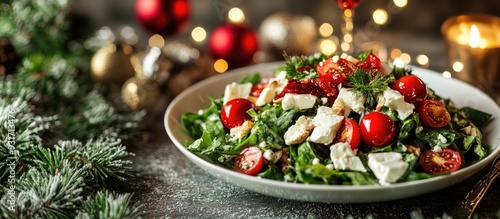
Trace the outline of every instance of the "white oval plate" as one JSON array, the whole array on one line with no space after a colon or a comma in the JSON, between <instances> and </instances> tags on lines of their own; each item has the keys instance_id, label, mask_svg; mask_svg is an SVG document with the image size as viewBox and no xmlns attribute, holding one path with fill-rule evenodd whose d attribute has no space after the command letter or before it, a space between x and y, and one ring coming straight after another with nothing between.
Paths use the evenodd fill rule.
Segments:
<instances>
[{"instance_id":1,"label":"white oval plate","mask_svg":"<svg viewBox=\"0 0 500 219\"><path fill-rule=\"evenodd\" d=\"M230 183L258 193L288 199L318 202L337 203L362 203L395 200L420 195L448 187L464 180L492 162L500 152L500 108L491 98L479 90L465 83L455 79L445 78L436 72L421 68L411 66L414 74L419 76L423 81L439 95L445 98L451 98L455 103L457 107L469 106L484 111L493 115L494 120L483 128L484 136L484 142L492 146L492 154L482 160L448 175L416 181L392 184L388 186L371 185L367 186L323 185L289 183L244 175L209 162L188 151L184 146L185 140L191 140L186 134L180 122L181 115L186 112L196 112L201 109L209 106L208 96L218 97L222 95L226 85L232 82L237 81L245 74L258 73L266 75L278 67L283 65L283 62L274 62L254 65L229 71L221 75L211 77L192 86L181 93L171 102L166 111L164 122L167 133L178 149L189 159L203 169L217 177Z\"/></svg>"}]
</instances>

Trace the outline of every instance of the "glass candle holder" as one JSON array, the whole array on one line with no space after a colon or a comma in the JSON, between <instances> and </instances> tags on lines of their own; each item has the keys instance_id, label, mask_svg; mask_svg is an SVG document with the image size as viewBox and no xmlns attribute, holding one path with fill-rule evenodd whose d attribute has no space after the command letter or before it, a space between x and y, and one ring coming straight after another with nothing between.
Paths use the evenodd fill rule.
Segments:
<instances>
[{"instance_id":1,"label":"glass candle holder","mask_svg":"<svg viewBox=\"0 0 500 219\"><path fill-rule=\"evenodd\" d=\"M446 44L448 58L447 67L452 77L459 79L479 88L489 95L496 99L497 103L500 103L500 18L495 16L483 14L470 14L451 17L444 22L440 28Z\"/></svg>"}]
</instances>

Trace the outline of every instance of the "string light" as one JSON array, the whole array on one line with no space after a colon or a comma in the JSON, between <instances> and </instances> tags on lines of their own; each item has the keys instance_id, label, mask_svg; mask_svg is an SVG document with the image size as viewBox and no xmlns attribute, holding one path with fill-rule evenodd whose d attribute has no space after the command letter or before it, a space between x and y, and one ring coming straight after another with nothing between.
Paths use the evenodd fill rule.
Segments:
<instances>
[{"instance_id":1,"label":"string light","mask_svg":"<svg viewBox=\"0 0 500 219\"><path fill-rule=\"evenodd\" d=\"M330 39L322 39L320 45L320 49L322 53L328 56L332 55L336 52L337 48L337 43Z\"/></svg>"},{"instance_id":2,"label":"string light","mask_svg":"<svg viewBox=\"0 0 500 219\"><path fill-rule=\"evenodd\" d=\"M402 53L400 57L399 57L404 63L405 64L409 64L411 61L411 56L407 53Z\"/></svg>"},{"instance_id":3,"label":"string light","mask_svg":"<svg viewBox=\"0 0 500 219\"><path fill-rule=\"evenodd\" d=\"M428 66L429 62L429 58L425 55L423 54L421 54L417 56L416 59L417 63L425 67L426 66Z\"/></svg>"},{"instance_id":4,"label":"string light","mask_svg":"<svg viewBox=\"0 0 500 219\"><path fill-rule=\"evenodd\" d=\"M395 59L400 57L402 53L403 52L399 49L395 48L394 50L393 48L390 52L390 57L392 60L396 60Z\"/></svg>"}]
</instances>

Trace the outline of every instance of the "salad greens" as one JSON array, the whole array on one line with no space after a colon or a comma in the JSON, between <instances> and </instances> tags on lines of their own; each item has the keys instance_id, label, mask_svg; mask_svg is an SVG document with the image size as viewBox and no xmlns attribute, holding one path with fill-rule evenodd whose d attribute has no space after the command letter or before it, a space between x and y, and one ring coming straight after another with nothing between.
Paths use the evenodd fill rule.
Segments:
<instances>
[{"instance_id":1,"label":"salad greens","mask_svg":"<svg viewBox=\"0 0 500 219\"><path fill-rule=\"evenodd\" d=\"M266 160L263 168L258 172L259 177L289 182L320 184L351 185L374 185L380 182L368 166L369 154L373 153L394 152L401 154L403 160L408 166L397 182L413 181L432 177L435 175L425 172L419 162L419 156L425 151L432 150L436 147L453 149L458 152L464 161L462 167L487 156L490 152L490 147L482 142L482 134L480 128L491 120L490 114L469 107L457 108L451 100L442 98L428 88L427 98L442 101L451 117L451 121L444 127L434 128L424 125L417 111L402 120L397 111L386 106L379 106L377 101L387 87L400 77L412 74L411 69L393 67L389 74L373 74L363 69L358 68L347 77L348 82L343 85L365 95L364 113L350 112L348 116L358 121L369 111L378 110L391 118L397 127L396 136L390 144L380 147L372 147L361 142L355 151L367 172L353 170L332 168L333 161L331 157L330 146L306 140L298 144L286 145L284 135L300 116L315 117L319 106L332 106L332 103L318 99L312 108L306 109L295 108L284 110L282 104L271 102L247 111L252 118L252 128L241 138L234 137L224 125L220 116L224 103L222 97L216 98L210 97L211 106L196 113L186 112L180 119L187 133L193 140L185 143L188 150L211 162L233 169L235 160L243 149L249 146L258 146L263 153L268 150L279 156L274 160ZM309 56L286 56L286 64L274 72L274 77L285 71L287 80L311 80L320 77L315 67L324 60L330 58L320 54ZM237 84L250 83L254 86L258 85L264 77L257 73L244 76ZM355 57L360 63L370 58L370 52L364 52Z\"/></svg>"}]
</instances>

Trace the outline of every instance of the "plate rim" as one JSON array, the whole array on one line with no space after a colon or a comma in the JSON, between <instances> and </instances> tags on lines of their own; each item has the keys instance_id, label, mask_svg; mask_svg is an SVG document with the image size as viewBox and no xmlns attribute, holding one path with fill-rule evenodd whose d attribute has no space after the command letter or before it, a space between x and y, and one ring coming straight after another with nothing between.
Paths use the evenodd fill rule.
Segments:
<instances>
[{"instance_id":1,"label":"plate rim","mask_svg":"<svg viewBox=\"0 0 500 219\"><path fill-rule=\"evenodd\" d=\"M417 192L403 196L381 198L373 200L370 199L366 200L310 200L306 198L291 198L273 194L266 194L268 195L288 199L317 202L340 203L360 203L395 200L420 195L448 187L460 182L468 178L481 169L485 168L489 164L500 154L500 145L491 145L493 149L489 155L482 160L472 164L448 175L438 176L426 179L408 182L395 183L388 186L374 185L333 185L313 184L293 183L245 175L207 161L186 149L183 142L179 142L172 129L174 126L172 116L175 107L184 98L192 92L207 84L217 81L226 77L237 77L227 75L236 75L251 74L252 70L256 72L266 69L274 69L283 65L284 61L273 62L261 63L231 70L219 75L213 76L194 84L179 94L169 103L164 116L164 125L168 136L176 147L180 150L182 154L197 165L217 178L246 189L263 194L263 192L257 189L248 188L244 186L238 185L237 180L231 180L227 178L243 180L251 184L257 183L271 188L297 190L295 191L310 192L347 193L352 192L381 192L391 190L395 190L433 183L449 181L424 192ZM486 96L488 101L494 103L496 107L495 111L500 112L500 107L487 95L483 92L469 84L454 78L445 78L477 91ZM435 71L410 65L405 66L414 70L417 74L438 73ZM225 174L226 177L221 176L217 174ZM180 118L173 118L178 121ZM258 73L264 74L262 71Z\"/></svg>"}]
</instances>

